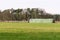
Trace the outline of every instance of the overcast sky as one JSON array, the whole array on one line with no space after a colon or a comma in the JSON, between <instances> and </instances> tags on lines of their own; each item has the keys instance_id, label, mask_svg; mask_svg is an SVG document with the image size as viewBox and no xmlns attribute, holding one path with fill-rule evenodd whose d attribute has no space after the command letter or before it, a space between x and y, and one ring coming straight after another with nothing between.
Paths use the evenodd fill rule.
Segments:
<instances>
[{"instance_id":1,"label":"overcast sky","mask_svg":"<svg viewBox=\"0 0 60 40\"><path fill-rule=\"evenodd\" d=\"M12 8L16 9L19 8L42 8L46 10L46 12L54 14L60 14L60 0L0 0L0 9L2 10Z\"/></svg>"}]
</instances>

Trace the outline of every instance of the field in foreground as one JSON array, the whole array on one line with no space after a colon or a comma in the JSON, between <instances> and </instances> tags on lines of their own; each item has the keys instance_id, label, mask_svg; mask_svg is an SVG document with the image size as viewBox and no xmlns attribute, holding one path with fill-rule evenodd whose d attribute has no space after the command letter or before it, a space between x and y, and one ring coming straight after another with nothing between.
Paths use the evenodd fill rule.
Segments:
<instances>
[{"instance_id":1,"label":"field in foreground","mask_svg":"<svg viewBox=\"0 0 60 40\"><path fill-rule=\"evenodd\" d=\"M19 22L0 22L0 40L60 40L60 23L48 23L50 24L46 23L47 24L43 23L42 24L40 23L33 23Z\"/></svg>"}]
</instances>

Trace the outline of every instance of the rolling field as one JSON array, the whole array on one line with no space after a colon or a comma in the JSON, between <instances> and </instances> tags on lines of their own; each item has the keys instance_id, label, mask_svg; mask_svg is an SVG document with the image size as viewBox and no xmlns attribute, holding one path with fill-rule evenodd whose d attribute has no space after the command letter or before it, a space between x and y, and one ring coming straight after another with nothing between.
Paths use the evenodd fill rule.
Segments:
<instances>
[{"instance_id":1,"label":"rolling field","mask_svg":"<svg viewBox=\"0 0 60 40\"><path fill-rule=\"evenodd\" d=\"M34 23L20 22L0 22L0 40L60 40L60 23Z\"/></svg>"}]
</instances>

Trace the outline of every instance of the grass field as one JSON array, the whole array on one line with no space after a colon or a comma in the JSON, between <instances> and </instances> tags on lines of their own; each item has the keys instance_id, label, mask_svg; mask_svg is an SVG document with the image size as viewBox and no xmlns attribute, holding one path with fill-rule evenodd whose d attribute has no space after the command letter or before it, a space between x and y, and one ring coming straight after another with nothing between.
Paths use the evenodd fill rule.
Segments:
<instances>
[{"instance_id":1,"label":"grass field","mask_svg":"<svg viewBox=\"0 0 60 40\"><path fill-rule=\"evenodd\" d=\"M20 22L0 22L0 40L60 40L60 23L34 23Z\"/></svg>"}]
</instances>

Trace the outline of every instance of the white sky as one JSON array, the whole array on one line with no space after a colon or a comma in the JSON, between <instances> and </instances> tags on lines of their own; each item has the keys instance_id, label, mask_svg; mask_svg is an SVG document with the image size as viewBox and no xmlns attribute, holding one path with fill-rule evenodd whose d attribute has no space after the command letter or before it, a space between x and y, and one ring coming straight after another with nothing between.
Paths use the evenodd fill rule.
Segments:
<instances>
[{"instance_id":1,"label":"white sky","mask_svg":"<svg viewBox=\"0 0 60 40\"><path fill-rule=\"evenodd\" d=\"M2 10L12 8L16 9L19 8L42 8L46 10L46 12L54 14L60 14L60 0L0 0L0 9Z\"/></svg>"}]
</instances>

